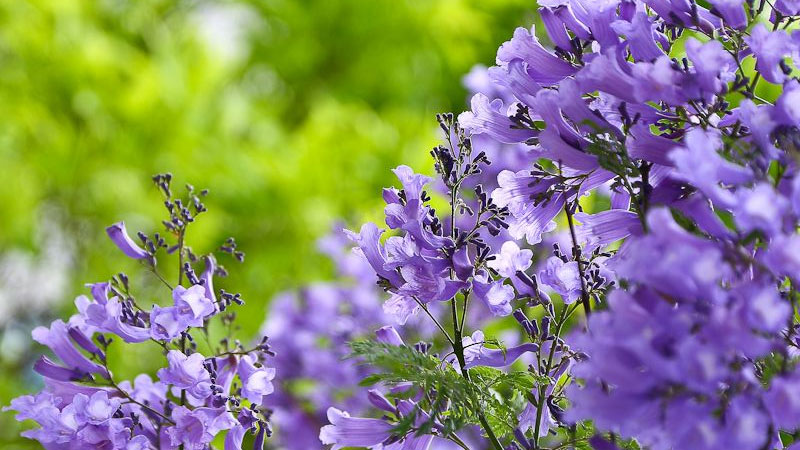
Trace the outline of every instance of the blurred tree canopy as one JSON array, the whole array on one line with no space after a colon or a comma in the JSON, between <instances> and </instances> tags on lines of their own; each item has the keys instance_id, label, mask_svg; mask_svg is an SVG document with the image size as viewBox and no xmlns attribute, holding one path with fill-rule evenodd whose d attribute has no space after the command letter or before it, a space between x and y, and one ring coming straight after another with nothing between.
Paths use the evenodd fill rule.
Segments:
<instances>
[{"instance_id":1,"label":"blurred tree canopy","mask_svg":"<svg viewBox=\"0 0 800 450\"><path fill-rule=\"evenodd\" d=\"M174 172L177 182L210 188L209 211L190 232L189 238L200 251L207 251L233 235L248 254L244 266L235 267L228 282L248 301L242 335L252 336L263 319L266 305L274 292L327 276L329 267L315 251L315 240L328 231L337 218L354 225L380 210L380 188L394 183L390 169L404 162L428 173L428 150L437 140L434 112L464 110L466 94L459 81L474 63L492 64L497 46L509 37L513 27L531 23L535 4L521 0L277 0L226 2L146 0L31 0L0 3L0 243L0 328L0 404L32 389L31 354L23 344L32 324L45 324L55 316L71 313L73 298L84 291L83 283L104 280L120 270L144 278L138 266L120 255L103 234L105 225L124 219L131 230L159 231L162 206L149 177L156 172ZM32 443L17 436L20 428L8 413L0 415L0 442L4 449L33 448ZM133 357L119 364L143 364Z\"/></svg>"}]
</instances>

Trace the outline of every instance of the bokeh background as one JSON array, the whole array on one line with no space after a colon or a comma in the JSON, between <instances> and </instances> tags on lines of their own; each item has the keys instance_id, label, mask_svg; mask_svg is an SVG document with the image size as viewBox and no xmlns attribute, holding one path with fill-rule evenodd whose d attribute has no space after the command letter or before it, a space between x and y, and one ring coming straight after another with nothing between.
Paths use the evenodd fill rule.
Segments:
<instances>
[{"instance_id":1,"label":"bokeh background","mask_svg":"<svg viewBox=\"0 0 800 450\"><path fill-rule=\"evenodd\" d=\"M245 265L232 265L225 285L242 293L247 302L239 336L254 336L263 320L270 299L277 292L331 276L330 263L316 252L315 242L338 221L354 226L381 213L380 187L395 184L390 169L401 163L430 174L428 150L438 142L435 112L464 110L467 94L460 81L475 63L492 64L496 49L515 28L534 21L535 4L526 0L275 0L226 2L144 0L25 0L0 3L0 405L39 386L29 367L40 348L29 340L30 328L73 313L72 299L85 291L84 283L104 280L121 270L129 274L145 297L155 291L137 265L121 256L104 235L104 226L123 219L131 230L158 231L163 213L159 195L149 178L157 172L173 172L177 186L187 183L210 189L209 212L191 229L189 239L197 251L208 251L232 235L247 254ZM0 414L0 449L37 448L32 442L19 437L20 426L9 412ZM148 361L136 353L115 358L115 369L124 375L148 369Z\"/></svg>"}]
</instances>

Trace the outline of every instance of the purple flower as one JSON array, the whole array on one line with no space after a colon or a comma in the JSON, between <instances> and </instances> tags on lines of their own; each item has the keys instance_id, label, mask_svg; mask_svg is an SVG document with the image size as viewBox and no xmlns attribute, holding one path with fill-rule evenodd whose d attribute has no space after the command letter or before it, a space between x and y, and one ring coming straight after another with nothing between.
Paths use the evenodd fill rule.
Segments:
<instances>
[{"instance_id":1,"label":"purple flower","mask_svg":"<svg viewBox=\"0 0 800 450\"><path fill-rule=\"evenodd\" d=\"M187 325L194 327L201 327L205 318L215 313L216 309L215 306L209 298L203 285L194 285L187 289L182 286L176 286L172 293L177 314L186 319Z\"/></svg>"},{"instance_id":2,"label":"purple flower","mask_svg":"<svg viewBox=\"0 0 800 450\"><path fill-rule=\"evenodd\" d=\"M734 217L741 230L745 232L760 230L770 235L778 232L782 226L784 215L789 205L785 198L777 194L773 188L765 183L759 183L751 189L741 190L737 196L737 203L733 211Z\"/></svg>"},{"instance_id":3,"label":"purple flower","mask_svg":"<svg viewBox=\"0 0 800 450\"><path fill-rule=\"evenodd\" d=\"M134 380L133 386L129 381L120 382L119 385L122 389L136 400L147 404L158 411L164 411L162 406L166 399L166 395L168 386L160 382L153 382L150 376L145 374L139 374Z\"/></svg>"},{"instance_id":4,"label":"purple flower","mask_svg":"<svg viewBox=\"0 0 800 450\"><path fill-rule=\"evenodd\" d=\"M529 31L521 27L516 29L512 39L502 44L497 53L497 64L501 66L506 65L516 60L524 61L528 67L528 72L533 80L538 83L552 85L569 76L574 74L576 70L572 65L552 54L540 45L536 37L534 27Z\"/></svg>"},{"instance_id":5,"label":"purple flower","mask_svg":"<svg viewBox=\"0 0 800 450\"><path fill-rule=\"evenodd\" d=\"M747 23L747 17L745 13L745 8L742 0L711 0L710 2L714 8L724 20L726 25L730 27L740 29L746 27Z\"/></svg>"},{"instance_id":6,"label":"purple flower","mask_svg":"<svg viewBox=\"0 0 800 450\"><path fill-rule=\"evenodd\" d=\"M518 415L519 427L524 430L531 429L535 429L538 401L536 402L529 402L520 414ZM548 435L551 429L556 429L557 425L550 412L550 410L546 406L540 418L539 436L543 437ZM534 390L533 395L538 396L538 390Z\"/></svg>"},{"instance_id":7,"label":"purple flower","mask_svg":"<svg viewBox=\"0 0 800 450\"><path fill-rule=\"evenodd\" d=\"M419 308L419 304L411 297L396 294L392 294L390 298L383 303L383 312L388 316L393 317L398 325L402 325L405 324L409 317L417 312Z\"/></svg>"},{"instance_id":8,"label":"purple flower","mask_svg":"<svg viewBox=\"0 0 800 450\"><path fill-rule=\"evenodd\" d=\"M524 272L531 266L533 253L530 249L520 249L518 245L512 241L507 241L502 246L499 254L495 255L495 259L488 262L488 266L498 272L499 275L506 278L512 278L519 272Z\"/></svg>"},{"instance_id":9,"label":"purple flower","mask_svg":"<svg viewBox=\"0 0 800 450\"><path fill-rule=\"evenodd\" d=\"M773 117L777 123L788 126L797 126L800 122L800 83L795 80L790 80L785 83L783 92L775 103L775 108L773 111Z\"/></svg>"},{"instance_id":10,"label":"purple flower","mask_svg":"<svg viewBox=\"0 0 800 450\"><path fill-rule=\"evenodd\" d=\"M670 293L672 299L715 298L719 292L714 280L730 278L730 268L724 264L722 252L710 242L691 235L677 225L668 210L660 208L648 213L648 228L651 232L633 240L626 241L613 261L609 263L618 275L624 273L627 279L647 284L651 288ZM659 255L659 259L652 256Z\"/></svg>"},{"instance_id":11,"label":"purple flower","mask_svg":"<svg viewBox=\"0 0 800 450\"><path fill-rule=\"evenodd\" d=\"M455 280L451 280L440 274L434 273L430 265L405 265L400 268L400 272L405 281L399 292L402 295L409 297L415 297L424 303L428 303L432 301L446 301L452 299L459 291L467 286L467 283Z\"/></svg>"},{"instance_id":12,"label":"purple flower","mask_svg":"<svg viewBox=\"0 0 800 450\"><path fill-rule=\"evenodd\" d=\"M200 353L194 353L188 356L177 350L170 350L167 355L169 366L158 370L158 376L161 382L173 386L173 389L184 390L190 395L198 400L204 400L212 394L210 375L203 365L205 358Z\"/></svg>"},{"instance_id":13,"label":"purple flower","mask_svg":"<svg viewBox=\"0 0 800 450\"><path fill-rule=\"evenodd\" d=\"M35 341L50 348L53 352L68 368L79 374L85 375L95 373L107 376L108 372L103 366L92 361L77 349L70 338L68 326L61 320L52 321L50 328L42 327L38 327L33 330L32 336Z\"/></svg>"},{"instance_id":14,"label":"purple flower","mask_svg":"<svg viewBox=\"0 0 800 450\"><path fill-rule=\"evenodd\" d=\"M710 199L721 206L730 206L735 202L734 195L728 190L723 188L720 184L733 185L742 184L751 180L752 174L748 169L734 164L723 159L716 151L722 144L718 133L699 129L694 129L685 136L685 148L677 148L669 154L669 158L677 169L673 177L683 180L697 187Z\"/></svg>"},{"instance_id":15,"label":"purple flower","mask_svg":"<svg viewBox=\"0 0 800 450\"><path fill-rule=\"evenodd\" d=\"M217 267L216 261L213 255L204 256L205 268L201 276L202 285L205 291L206 298L211 302L212 306L216 304L217 300L214 290L213 278Z\"/></svg>"},{"instance_id":16,"label":"purple flower","mask_svg":"<svg viewBox=\"0 0 800 450\"><path fill-rule=\"evenodd\" d=\"M118 398L109 398L107 391L98 391L90 397L79 395L72 401L81 416L81 420L91 424L101 424L111 419L120 406L122 401Z\"/></svg>"},{"instance_id":17,"label":"purple flower","mask_svg":"<svg viewBox=\"0 0 800 450\"><path fill-rule=\"evenodd\" d=\"M676 146L676 142L672 140L651 133L648 126L640 124L631 127L630 133L631 139L626 139L626 144L629 155L633 158L641 159L658 164L671 167L672 163L668 155Z\"/></svg>"},{"instance_id":18,"label":"purple flower","mask_svg":"<svg viewBox=\"0 0 800 450\"><path fill-rule=\"evenodd\" d=\"M765 252L760 255L763 262L776 274L792 277L796 282L800 276L800 236L794 234L787 236L783 235L779 235L772 239Z\"/></svg>"},{"instance_id":19,"label":"purple flower","mask_svg":"<svg viewBox=\"0 0 800 450\"><path fill-rule=\"evenodd\" d=\"M582 288L577 260L566 262L554 256L547 259L544 269L539 274L539 278L542 283L552 288L556 293L560 295L565 303L571 303L578 299L582 293Z\"/></svg>"},{"instance_id":20,"label":"purple flower","mask_svg":"<svg viewBox=\"0 0 800 450\"><path fill-rule=\"evenodd\" d=\"M719 41L714 40L703 43L693 38L689 38L685 43L687 58L692 62L695 74L690 80L698 85L699 91L695 96L704 97L709 94L716 94L725 91L728 82L734 80L735 60Z\"/></svg>"},{"instance_id":21,"label":"purple flower","mask_svg":"<svg viewBox=\"0 0 800 450\"><path fill-rule=\"evenodd\" d=\"M245 434L247 430L241 424L237 424L227 432L224 443L224 450L242 450L242 442Z\"/></svg>"},{"instance_id":22,"label":"purple flower","mask_svg":"<svg viewBox=\"0 0 800 450\"><path fill-rule=\"evenodd\" d=\"M557 195L543 204L535 205L528 200L534 196L546 192L553 182L546 180L538 180L525 171L516 172L504 171L498 175L498 183L500 187L493 191L492 198L499 206L507 206L513 217L509 229L511 236L518 239L524 236L529 244L539 243L543 232L552 231L555 227L554 218L562 210L565 201L563 195Z\"/></svg>"},{"instance_id":23,"label":"purple flower","mask_svg":"<svg viewBox=\"0 0 800 450\"><path fill-rule=\"evenodd\" d=\"M50 360L50 359L43 355L34 363L33 370L44 377L49 379L61 381L77 381L87 376L86 373L76 369L63 367Z\"/></svg>"},{"instance_id":24,"label":"purple flower","mask_svg":"<svg viewBox=\"0 0 800 450\"><path fill-rule=\"evenodd\" d=\"M498 367L504 367L513 364L518 358L527 353L531 352L535 352L539 349L538 345L531 343L524 343L517 346L506 349L494 349L486 348L484 344L484 333L479 330L474 332L471 336L465 336L462 340L462 344L464 348L465 368L469 368L477 366Z\"/></svg>"},{"instance_id":25,"label":"purple flower","mask_svg":"<svg viewBox=\"0 0 800 450\"><path fill-rule=\"evenodd\" d=\"M396 271L383 269L387 262L385 251L379 240L383 232L373 223L365 223L361 228L360 233L356 234L352 232L348 232L350 237L358 246L360 252L369 263L377 275L387 280L394 286L399 286L403 284L403 280Z\"/></svg>"},{"instance_id":26,"label":"purple flower","mask_svg":"<svg viewBox=\"0 0 800 450\"><path fill-rule=\"evenodd\" d=\"M400 346L405 345L403 340L395 328L391 326L384 326L379 329L375 332L377 340L380 342L396 346Z\"/></svg>"},{"instance_id":27,"label":"purple flower","mask_svg":"<svg viewBox=\"0 0 800 450\"><path fill-rule=\"evenodd\" d=\"M86 304L83 314L86 324L96 328L97 331L115 334L121 337L125 342L132 343L142 342L149 339L151 333L147 328L129 323L123 319L123 310L125 307L117 297L109 298L106 303L101 303L97 302Z\"/></svg>"},{"instance_id":28,"label":"purple flower","mask_svg":"<svg viewBox=\"0 0 800 450\"><path fill-rule=\"evenodd\" d=\"M616 33L626 36L630 51L636 61L652 61L665 54L657 45L654 36L654 24L645 12L640 12L635 14L632 21L616 20L611 25Z\"/></svg>"},{"instance_id":29,"label":"purple flower","mask_svg":"<svg viewBox=\"0 0 800 450\"><path fill-rule=\"evenodd\" d=\"M135 259L144 259L149 257L148 253L134 242L127 233L124 222L118 222L106 228L107 234L118 248L129 257Z\"/></svg>"},{"instance_id":30,"label":"purple flower","mask_svg":"<svg viewBox=\"0 0 800 450\"><path fill-rule=\"evenodd\" d=\"M491 100L484 95L479 93L472 97L471 104L471 111L462 112L458 118L460 124L466 129L475 134L486 134L503 143L514 143L525 142L539 134L533 130L519 127L512 122L507 111L504 110L503 100L499 99Z\"/></svg>"},{"instance_id":31,"label":"purple flower","mask_svg":"<svg viewBox=\"0 0 800 450\"><path fill-rule=\"evenodd\" d=\"M256 404L262 404L264 397L272 393L274 389L272 382L275 376L275 369L266 367L256 361L254 357L250 355L245 355L240 359L237 371L242 384L242 396L247 399Z\"/></svg>"},{"instance_id":32,"label":"purple flower","mask_svg":"<svg viewBox=\"0 0 800 450\"><path fill-rule=\"evenodd\" d=\"M764 79L772 83L780 84L785 80L786 76L780 67L780 63L793 50L790 37L784 30L769 31L764 24L758 23L751 31L750 36L745 37L745 41L749 46L756 58L756 70L762 75Z\"/></svg>"},{"instance_id":33,"label":"purple flower","mask_svg":"<svg viewBox=\"0 0 800 450\"><path fill-rule=\"evenodd\" d=\"M775 4L775 9L779 11L785 15L797 15L800 11L800 0L776 0Z\"/></svg>"},{"instance_id":34,"label":"purple flower","mask_svg":"<svg viewBox=\"0 0 800 450\"><path fill-rule=\"evenodd\" d=\"M370 447L377 446L388 439L391 435L392 425L380 419L350 417L348 413L330 406L327 412L328 421L331 423L321 428L319 438L322 443L326 445L332 444L332 450L336 450L346 447Z\"/></svg>"},{"instance_id":35,"label":"purple flower","mask_svg":"<svg viewBox=\"0 0 800 450\"><path fill-rule=\"evenodd\" d=\"M642 232L642 226L637 214L629 211L623 210L612 209L591 215L583 213L575 213L575 219L581 224L576 227L576 236L579 244L589 251L601 246L605 246L634 234L638 234Z\"/></svg>"},{"instance_id":36,"label":"purple flower","mask_svg":"<svg viewBox=\"0 0 800 450\"><path fill-rule=\"evenodd\" d=\"M773 378L769 390L765 397L767 408L775 424L783 429L788 430L797 429L800 425L800 388L800 378L796 373L789 376L780 376Z\"/></svg>"},{"instance_id":37,"label":"purple flower","mask_svg":"<svg viewBox=\"0 0 800 450\"><path fill-rule=\"evenodd\" d=\"M149 440L146 436L142 435L137 435L132 437L130 441L129 440L124 450L149 450L152 448L151 444Z\"/></svg>"},{"instance_id":38,"label":"purple flower","mask_svg":"<svg viewBox=\"0 0 800 450\"><path fill-rule=\"evenodd\" d=\"M749 99L745 99L740 104L739 108L733 111L733 115L742 122L742 123L751 133L749 140L771 158L777 158L778 152L773 143L772 134L778 124L775 118L775 111L770 105L757 105Z\"/></svg>"},{"instance_id":39,"label":"purple flower","mask_svg":"<svg viewBox=\"0 0 800 450\"><path fill-rule=\"evenodd\" d=\"M154 305L151 310L150 315L150 334L153 339L160 340L171 340L179 336L188 329L189 325L186 316L180 315L176 306L164 308Z\"/></svg>"},{"instance_id":40,"label":"purple flower","mask_svg":"<svg viewBox=\"0 0 800 450\"><path fill-rule=\"evenodd\" d=\"M173 409L172 415L175 425L166 429L172 446L178 446L183 445L186 450L204 450L220 431L231 429L238 424L233 416L224 408L210 408L202 407L191 410L183 406L178 406Z\"/></svg>"},{"instance_id":41,"label":"purple flower","mask_svg":"<svg viewBox=\"0 0 800 450\"><path fill-rule=\"evenodd\" d=\"M13 400L10 408L19 412L17 420L34 420L41 428L25 431L21 435L38 441L46 448L125 448L130 438L129 422L115 416L121 405L121 400L117 398L109 398L107 391L97 391L90 396L78 392L67 404L60 403L62 399L49 392L42 392L34 396L24 396Z\"/></svg>"},{"instance_id":42,"label":"purple flower","mask_svg":"<svg viewBox=\"0 0 800 450\"><path fill-rule=\"evenodd\" d=\"M510 314L512 310L511 301L515 298L514 289L509 285L504 285L502 280L492 281L486 273L481 273L476 275L473 281L473 291L476 297L483 302L494 316L506 316Z\"/></svg>"}]
</instances>

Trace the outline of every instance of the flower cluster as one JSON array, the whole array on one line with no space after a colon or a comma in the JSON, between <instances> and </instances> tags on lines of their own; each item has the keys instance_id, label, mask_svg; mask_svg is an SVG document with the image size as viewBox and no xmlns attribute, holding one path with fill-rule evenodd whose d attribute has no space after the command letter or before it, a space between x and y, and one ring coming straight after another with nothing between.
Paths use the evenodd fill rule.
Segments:
<instances>
[{"instance_id":1,"label":"flower cluster","mask_svg":"<svg viewBox=\"0 0 800 450\"><path fill-rule=\"evenodd\" d=\"M241 449L245 433L254 433L254 448L262 448L266 436L271 434L266 397L272 394L275 369L269 367L267 359L274 354L265 338L251 349L246 349L226 336L208 357L198 352L195 337L201 332L208 340L210 323L215 317L230 324L236 316L227 310L234 304L242 304L241 296L214 290L214 276L227 274L211 253L200 258L193 253L184 240L188 226L206 209L202 201L207 192L196 193L190 185L186 199L174 198L170 187L171 175L157 175L154 180L164 195L169 217L163 224L176 241L173 245L167 243L167 237L157 233L150 237L140 233L141 246L131 238L122 222L106 228L111 241L128 257L139 260L172 292L169 306L152 305L148 310L133 296L130 279L121 272L108 282L90 284L91 297L80 296L75 301L78 311L68 321L56 320L48 327L38 327L32 332L34 340L50 349L55 358L40 356L33 369L44 377L45 387L40 393L15 398L9 408L18 412L17 419L34 421L39 427L22 433L50 449L94 448L135 450L176 448L205 450L221 433L225 433L225 450ZM154 342L166 358L166 366L157 371L155 379L140 373L132 382L115 379L109 367L108 348L117 339L129 344ZM158 256L164 253L178 257L179 275L177 284L171 285L157 269ZM240 260L245 256L235 248L235 241L229 239L220 249ZM193 266L203 264L205 270L198 277Z\"/></svg>"},{"instance_id":2,"label":"flower cluster","mask_svg":"<svg viewBox=\"0 0 800 450\"><path fill-rule=\"evenodd\" d=\"M374 356L366 358L384 365L391 386L417 389L413 420L397 409L379 426L380 419L357 419L333 409L321 436L323 443L380 447L408 441L426 449L431 442L417 443L421 436L432 435L459 443L454 425L480 425L492 449L564 447L586 441L599 448L615 448L620 435L652 448L780 448L795 441L800 424L797 293L800 210L798 81L794 65L800 56L800 32L792 30L800 9L794 2L739 1L565 0L539 2L544 31L554 48L545 48L533 30L519 29L498 49L496 66L472 72L466 80L475 91L468 113L439 116L448 144L432 151L449 211L442 217L430 206L425 186L431 180L402 166L395 170L403 188L384 190L386 224L393 232L384 240L377 225L366 224L352 237L391 297L383 307L401 326L409 316L425 312L438 327L445 346L437 381L403 371ZM506 389L490 389L506 408L495 408L493 397L474 397L486 415L463 416L461 400L450 396L446 405L436 397L447 387L448 366L463 376L463 385L485 391L491 373L491 387L526 374L534 380L521 406ZM514 315L525 341L504 349L479 330L467 334L469 303L483 305L486 316ZM490 148L505 170L487 171L489 159L477 143ZM566 341L562 336L582 311L587 319ZM451 307L446 319L429 311L437 303ZM481 179L483 171L496 176L496 188ZM533 250L547 242L554 245L551 253ZM516 359L528 364L527 372L514 370ZM366 436L361 424L375 432ZM504 368L499 376L489 368Z\"/></svg>"},{"instance_id":3,"label":"flower cluster","mask_svg":"<svg viewBox=\"0 0 800 450\"><path fill-rule=\"evenodd\" d=\"M610 196L610 209L593 214L577 213L566 218L578 247L574 263L549 258L541 277L567 302L591 292L594 286L579 286L582 254L606 250L595 271L621 285L607 296L606 310L590 317L587 333L578 333L571 344L584 354L572 372L582 383L570 385L568 421L591 420L598 429L612 431L654 448L762 448L782 445L780 432L792 434L798 427L798 404L788 392L799 389L794 369L797 357L796 293L797 191L796 143L800 118L792 105L799 85L791 67L800 50L797 32L788 31L799 10L792 2L711 1L707 9L695 2L629 1L576 1L546 2L540 10L547 36L556 46L552 51L542 46L532 31L520 29L498 51L497 66L487 70L496 86L472 98L472 110L459 116L465 128L505 143L528 143L546 168L501 173L495 199L510 208L510 235L534 245L552 226L551 220L574 199L559 186L566 179L579 180L576 197L598 186ZM762 80L780 88L779 95L764 99ZM620 239L627 239L619 250L607 250ZM753 60L755 72L744 69Z\"/></svg>"}]
</instances>

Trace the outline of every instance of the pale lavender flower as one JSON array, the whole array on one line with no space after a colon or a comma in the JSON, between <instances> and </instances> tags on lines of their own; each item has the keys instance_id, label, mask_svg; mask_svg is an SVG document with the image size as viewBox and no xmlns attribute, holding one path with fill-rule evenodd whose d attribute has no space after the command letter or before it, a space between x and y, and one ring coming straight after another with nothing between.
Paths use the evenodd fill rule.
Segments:
<instances>
[{"instance_id":1,"label":"pale lavender flower","mask_svg":"<svg viewBox=\"0 0 800 450\"><path fill-rule=\"evenodd\" d=\"M204 365L205 358L200 353L194 353L188 356L177 350L170 350L167 355L167 359L169 364L167 368L163 368L158 371L158 376L160 381L165 384L173 386L173 390L184 390L195 399L204 400L212 394L210 376Z\"/></svg>"},{"instance_id":2,"label":"pale lavender flower","mask_svg":"<svg viewBox=\"0 0 800 450\"><path fill-rule=\"evenodd\" d=\"M256 404L262 404L264 397L272 393L274 389L272 382L275 376L276 370L273 368L269 368L256 361L254 357L250 355L244 355L239 361L237 371L242 384L242 396L247 399Z\"/></svg>"},{"instance_id":3,"label":"pale lavender flower","mask_svg":"<svg viewBox=\"0 0 800 450\"><path fill-rule=\"evenodd\" d=\"M484 303L492 314L496 316L506 316L510 314L512 310L511 301L515 298L514 289L509 285L504 285L502 280L491 281L487 273L480 273L475 275L473 282L473 291L476 297Z\"/></svg>"},{"instance_id":4,"label":"pale lavender flower","mask_svg":"<svg viewBox=\"0 0 800 450\"><path fill-rule=\"evenodd\" d=\"M477 94L471 99L472 110L461 113L458 119L460 124L475 134L486 134L500 142L509 144L523 142L539 135L534 130L517 127L509 118L507 108L500 99L491 100L482 94Z\"/></svg>"},{"instance_id":5,"label":"pale lavender flower","mask_svg":"<svg viewBox=\"0 0 800 450\"><path fill-rule=\"evenodd\" d=\"M172 446L182 446L187 450L204 450L220 431L231 429L238 424L233 416L224 408L212 408L202 407L191 410L183 406L178 406L173 409L172 415L175 425L166 429Z\"/></svg>"},{"instance_id":6,"label":"pale lavender flower","mask_svg":"<svg viewBox=\"0 0 800 450\"><path fill-rule=\"evenodd\" d=\"M560 295L565 303L572 303L581 296L582 290L578 265L578 261L570 261L566 262L555 256L553 256L547 259L544 269L539 274L539 278L542 283L553 289L556 293Z\"/></svg>"}]
</instances>

